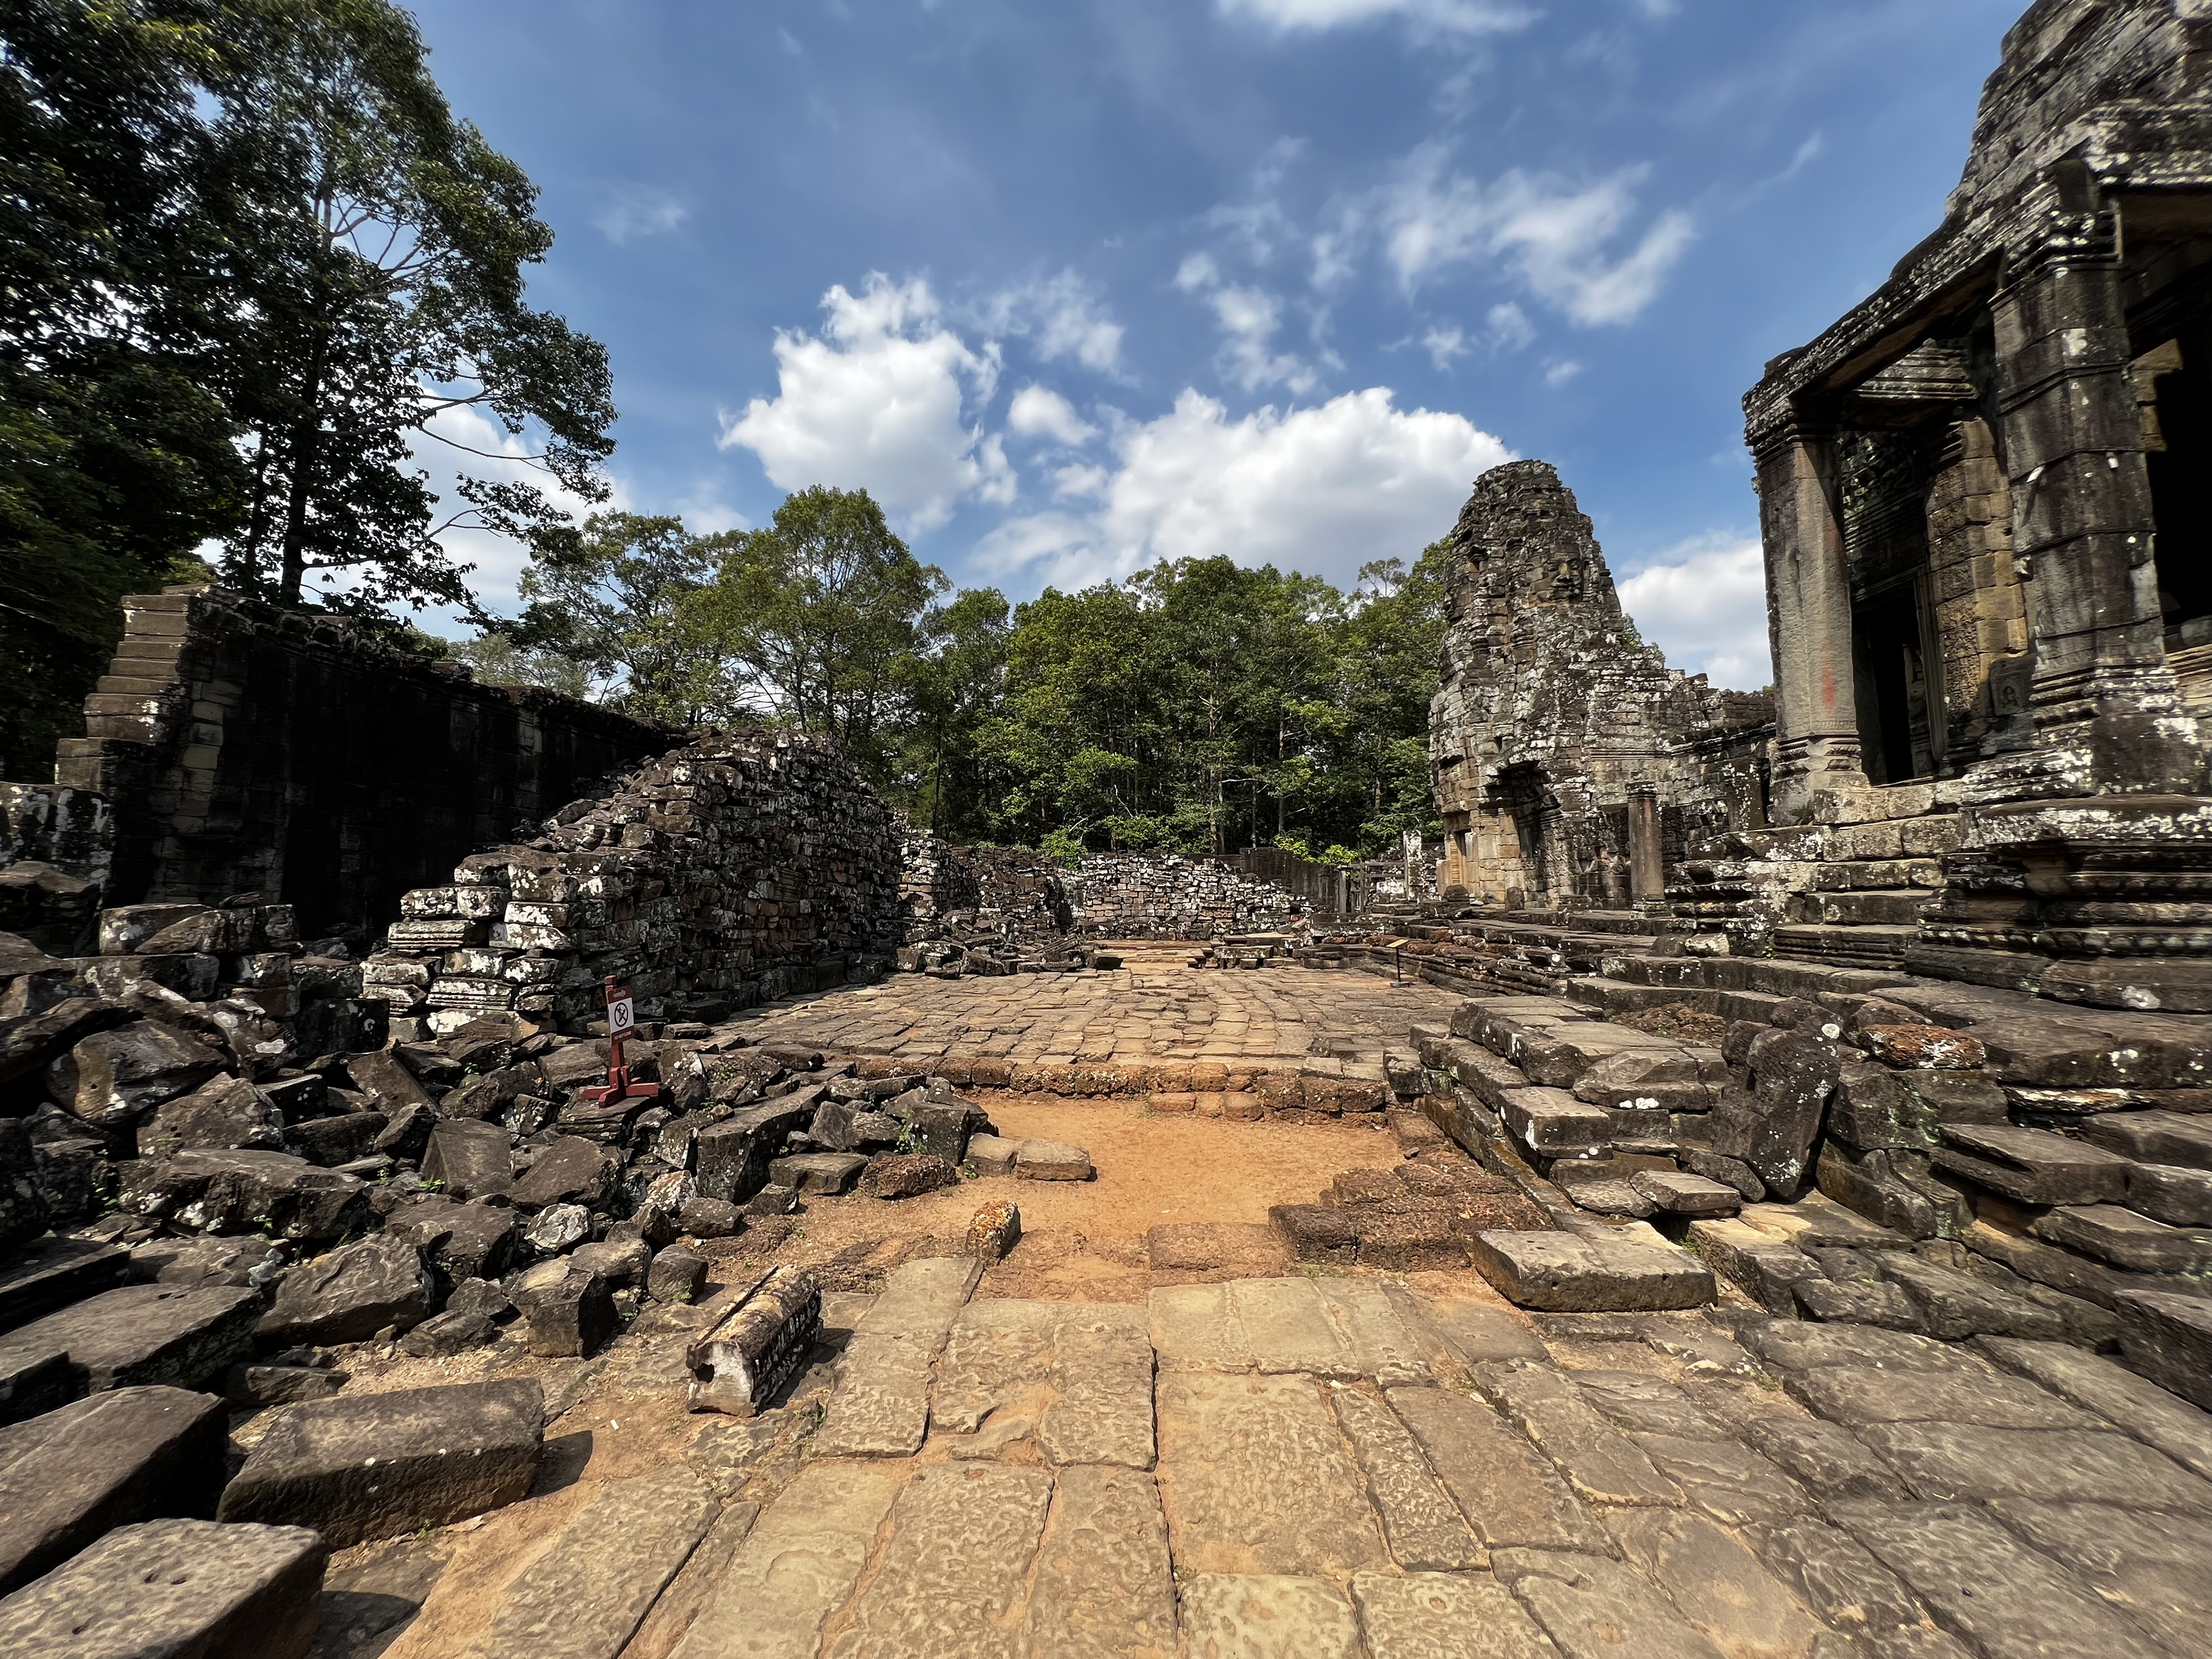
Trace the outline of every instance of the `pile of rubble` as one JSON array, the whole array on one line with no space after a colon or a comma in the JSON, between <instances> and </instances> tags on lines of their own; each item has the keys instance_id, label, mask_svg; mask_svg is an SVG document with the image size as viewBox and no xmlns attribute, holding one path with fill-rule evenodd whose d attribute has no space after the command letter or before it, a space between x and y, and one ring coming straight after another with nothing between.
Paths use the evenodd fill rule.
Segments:
<instances>
[{"instance_id":1,"label":"pile of rubble","mask_svg":"<svg viewBox=\"0 0 2212 1659\"><path fill-rule=\"evenodd\" d=\"M444 1036L484 1013L511 1012L574 1035L595 1018L599 987L611 973L633 987L643 1017L712 1021L766 1000L873 977L887 965L898 936L899 843L892 817L856 769L826 745L783 733L714 736L665 755L623 781L611 795L564 806L538 840L471 855L456 867L453 884L407 893L384 947L370 957L363 977L368 993L390 1002L396 1034Z\"/></svg>"},{"instance_id":2,"label":"pile of rubble","mask_svg":"<svg viewBox=\"0 0 2212 1659\"><path fill-rule=\"evenodd\" d=\"M1114 939L1160 938L1200 939L1285 927L1307 908L1305 902L1272 883L1249 878L1223 862L1165 854L1119 853L1085 856L1079 873L1081 927L1091 936Z\"/></svg>"},{"instance_id":3,"label":"pile of rubble","mask_svg":"<svg viewBox=\"0 0 2212 1659\"><path fill-rule=\"evenodd\" d=\"M901 946L895 956L898 971L923 973L939 978L1006 976L1012 974L1063 973L1117 969L1122 965L1121 954L1069 937L1044 936L1018 944L965 923L960 912L940 918L937 936L925 942Z\"/></svg>"}]
</instances>

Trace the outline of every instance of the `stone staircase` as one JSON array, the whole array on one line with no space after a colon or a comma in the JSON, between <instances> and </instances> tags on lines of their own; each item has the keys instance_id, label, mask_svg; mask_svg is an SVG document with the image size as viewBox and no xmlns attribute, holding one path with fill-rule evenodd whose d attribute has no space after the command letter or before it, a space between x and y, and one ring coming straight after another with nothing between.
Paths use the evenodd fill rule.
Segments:
<instances>
[{"instance_id":1,"label":"stone staircase","mask_svg":"<svg viewBox=\"0 0 2212 1659\"><path fill-rule=\"evenodd\" d=\"M1779 955L1832 963L1840 967L1882 969L1901 968L1907 949L1917 939L1919 920L1942 885L1942 866L1934 859L1840 860L1812 866L1806 890L1790 897L1789 921L1775 931L1775 949Z\"/></svg>"},{"instance_id":2,"label":"stone staircase","mask_svg":"<svg viewBox=\"0 0 2212 1659\"><path fill-rule=\"evenodd\" d=\"M1912 978L1900 970L1862 967L1833 961L1763 957L1665 957L1626 953L1605 957L1600 974L1570 980L1564 995L1611 1015L1678 1002L1724 1018L1766 1021L1778 1004L1791 999L1817 1000L1825 994L1866 996L1886 988L1912 984Z\"/></svg>"}]
</instances>

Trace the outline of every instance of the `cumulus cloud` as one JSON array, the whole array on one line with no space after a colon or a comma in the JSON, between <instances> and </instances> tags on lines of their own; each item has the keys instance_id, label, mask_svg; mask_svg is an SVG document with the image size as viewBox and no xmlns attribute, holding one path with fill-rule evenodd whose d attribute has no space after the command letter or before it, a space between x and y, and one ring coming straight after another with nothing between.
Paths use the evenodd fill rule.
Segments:
<instances>
[{"instance_id":1,"label":"cumulus cloud","mask_svg":"<svg viewBox=\"0 0 2212 1659\"><path fill-rule=\"evenodd\" d=\"M1187 257L1175 278L1178 288L1202 295L1210 306L1224 338L1219 364L1226 375L1248 392L1280 384L1294 393L1310 391L1319 382L1312 368L1294 354L1275 352L1273 343L1281 321L1281 302L1260 289L1224 282L1212 256L1200 252Z\"/></svg>"},{"instance_id":2,"label":"cumulus cloud","mask_svg":"<svg viewBox=\"0 0 2212 1659\"><path fill-rule=\"evenodd\" d=\"M1396 408L1390 389L1377 386L1285 413L1270 407L1233 420L1221 403L1186 389L1171 410L1150 422L1125 423L1114 434L1115 468L1102 477L1095 468L1064 483L1062 495L1092 495L1100 504L1089 514L1059 510L1010 520L978 544L975 562L994 573L1028 572L1066 587L1118 576L1158 559L1226 555L1248 566L1267 562L1347 582L1366 560L1394 555L1408 558L1449 528L1475 476L1511 457L1502 443L1456 413Z\"/></svg>"},{"instance_id":3,"label":"cumulus cloud","mask_svg":"<svg viewBox=\"0 0 2212 1659\"><path fill-rule=\"evenodd\" d=\"M1010 286L993 296L984 307L982 321L991 333L1029 337L1038 357L1048 362L1067 357L1097 373L1115 375L1121 369L1120 349L1125 330L1112 319L1094 289L1071 268L1054 276Z\"/></svg>"},{"instance_id":4,"label":"cumulus cloud","mask_svg":"<svg viewBox=\"0 0 2212 1659\"><path fill-rule=\"evenodd\" d=\"M819 335L778 330L775 344L780 389L775 399L753 398L741 416L725 420L720 445L752 450L772 482L787 491L817 483L868 489L911 531L924 532L944 524L963 497L1004 504L1013 501L1017 484L1000 439L966 420L963 410L988 404L995 388L1000 357L994 343L974 351L941 320L939 303L923 278L896 283L872 272L858 295L834 285L822 301L826 317Z\"/></svg>"},{"instance_id":5,"label":"cumulus cloud","mask_svg":"<svg viewBox=\"0 0 2212 1659\"><path fill-rule=\"evenodd\" d=\"M1032 438L1048 438L1071 447L1079 447L1097 434L1097 428L1083 420L1066 398L1048 387L1031 384L1018 390L1010 404L1007 426L1016 435Z\"/></svg>"},{"instance_id":6,"label":"cumulus cloud","mask_svg":"<svg viewBox=\"0 0 2212 1659\"><path fill-rule=\"evenodd\" d=\"M1752 537L1717 535L1701 538L1662 552L1655 561L1619 584L1620 598L1645 640L1666 649L1670 665L1708 674L1716 684L1747 690L1766 686L1772 677L1767 626L1763 559L1759 542Z\"/></svg>"},{"instance_id":7,"label":"cumulus cloud","mask_svg":"<svg viewBox=\"0 0 2212 1659\"><path fill-rule=\"evenodd\" d=\"M1217 9L1223 15L1257 21L1283 33L1310 33L1391 19L1403 21L1425 32L1471 35L1509 30L1526 24L1532 14L1525 8L1497 0L1217 0Z\"/></svg>"},{"instance_id":8,"label":"cumulus cloud","mask_svg":"<svg viewBox=\"0 0 2212 1659\"><path fill-rule=\"evenodd\" d=\"M610 188L592 217L592 222L609 240L620 246L641 238L672 231L689 218L689 208L665 189L641 185L627 185Z\"/></svg>"},{"instance_id":9,"label":"cumulus cloud","mask_svg":"<svg viewBox=\"0 0 2212 1659\"><path fill-rule=\"evenodd\" d=\"M1489 184L1452 171L1443 146L1430 143L1414 149L1361 215L1376 225L1385 257L1407 289L1452 266L1489 259L1506 264L1535 297L1583 326L1629 322L1655 299L1665 277L1694 236L1690 216L1676 209L1662 212L1627 252L1616 253L1613 247L1636 214L1636 191L1650 173L1648 166L1629 167L1596 182L1577 185L1554 175L1511 171Z\"/></svg>"}]
</instances>

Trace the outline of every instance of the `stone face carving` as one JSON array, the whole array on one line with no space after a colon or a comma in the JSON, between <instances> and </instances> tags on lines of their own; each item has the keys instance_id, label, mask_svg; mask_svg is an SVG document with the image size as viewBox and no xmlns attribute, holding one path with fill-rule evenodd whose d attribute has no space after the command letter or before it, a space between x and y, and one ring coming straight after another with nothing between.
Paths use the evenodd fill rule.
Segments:
<instances>
[{"instance_id":1,"label":"stone face carving","mask_svg":"<svg viewBox=\"0 0 2212 1659\"><path fill-rule=\"evenodd\" d=\"M1502 901L1518 892L1531 908L1582 903L1626 908L1632 901L1629 794L1639 783L1660 786L1662 823L1680 859L1684 835L1760 823L1753 781L1767 711L1762 696L1727 691L1667 665L1660 650L1644 644L1621 606L1590 523L1548 463L1520 460L1494 469L1480 478L1452 533L1449 614L1431 720L1431 762L1447 833L1443 883Z\"/></svg>"}]
</instances>

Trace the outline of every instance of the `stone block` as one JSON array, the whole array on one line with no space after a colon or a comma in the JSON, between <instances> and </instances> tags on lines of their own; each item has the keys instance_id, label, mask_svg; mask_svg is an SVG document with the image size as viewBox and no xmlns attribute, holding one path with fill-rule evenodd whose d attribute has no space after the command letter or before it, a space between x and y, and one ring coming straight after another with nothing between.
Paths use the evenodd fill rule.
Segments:
<instances>
[{"instance_id":1,"label":"stone block","mask_svg":"<svg viewBox=\"0 0 2212 1659\"><path fill-rule=\"evenodd\" d=\"M327 1547L317 1532L305 1528L227 1525L204 1520L156 1520L118 1528L58 1570L0 1604L0 1650L58 1659L305 1659L318 1634Z\"/></svg>"},{"instance_id":2,"label":"stone block","mask_svg":"<svg viewBox=\"0 0 2212 1659\"><path fill-rule=\"evenodd\" d=\"M869 1159L860 1182L860 1191L870 1197L893 1200L912 1196L958 1184L960 1176L957 1168L934 1154L921 1153L907 1155L883 1154Z\"/></svg>"},{"instance_id":3,"label":"stone block","mask_svg":"<svg viewBox=\"0 0 2212 1659\"><path fill-rule=\"evenodd\" d=\"M505 1290L521 1316L530 1352L544 1358L588 1357L605 1346L619 1330L620 1322L606 1279L569 1258L556 1256L526 1270L508 1283Z\"/></svg>"},{"instance_id":4,"label":"stone block","mask_svg":"<svg viewBox=\"0 0 2212 1659\"><path fill-rule=\"evenodd\" d=\"M1022 1140L1016 1150L1012 1173L1017 1179L1081 1182L1091 1180L1094 1172L1088 1151L1068 1144L1037 1139Z\"/></svg>"},{"instance_id":5,"label":"stone block","mask_svg":"<svg viewBox=\"0 0 2212 1659\"><path fill-rule=\"evenodd\" d=\"M219 1519L280 1525L313 1524L333 1549L459 1521L516 1501L527 1493L542 1449L544 1402L535 1379L506 1378L490 1382L346 1396L294 1406L273 1424L222 1495Z\"/></svg>"},{"instance_id":6,"label":"stone block","mask_svg":"<svg viewBox=\"0 0 2212 1659\"><path fill-rule=\"evenodd\" d=\"M2171 1226L2116 1205L2087 1205L2055 1207L2032 1222L2028 1230L2036 1237L2084 1253L2120 1268L2145 1273L2201 1273L2212 1266L2212 1233Z\"/></svg>"},{"instance_id":7,"label":"stone block","mask_svg":"<svg viewBox=\"0 0 2212 1659\"><path fill-rule=\"evenodd\" d=\"M750 1416L764 1407L805 1365L822 1324L820 1289L813 1276L805 1269L779 1266L724 1312L688 1347L684 1360L692 1377L687 1397L690 1409Z\"/></svg>"},{"instance_id":8,"label":"stone block","mask_svg":"<svg viewBox=\"0 0 2212 1659\"><path fill-rule=\"evenodd\" d=\"M2212 1412L2212 1301L2193 1295L2130 1289L2117 1292L2114 1305L2121 1321L2121 1352L2130 1366L2172 1393Z\"/></svg>"},{"instance_id":9,"label":"stone block","mask_svg":"<svg viewBox=\"0 0 2212 1659\"><path fill-rule=\"evenodd\" d=\"M2141 1163L2182 1167L2212 1172L2212 1118L2162 1110L2136 1110L2100 1114L2082 1123L2081 1137L2090 1144Z\"/></svg>"},{"instance_id":10,"label":"stone block","mask_svg":"<svg viewBox=\"0 0 2212 1659\"><path fill-rule=\"evenodd\" d=\"M131 1267L129 1252L87 1240L51 1236L33 1241L0 1267L0 1333L11 1330L58 1307L110 1288L120 1282Z\"/></svg>"},{"instance_id":11,"label":"stone block","mask_svg":"<svg viewBox=\"0 0 2212 1659\"><path fill-rule=\"evenodd\" d=\"M705 1257L680 1245L672 1245L655 1255L646 1275L646 1290L653 1300L666 1303L690 1304L698 1301L706 1285L709 1264Z\"/></svg>"},{"instance_id":12,"label":"stone block","mask_svg":"<svg viewBox=\"0 0 2212 1659\"><path fill-rule=\"evenodd\" d=\"M1020 1237L1021 1222L1018 1208L1011 1202L1002 1200L981 1206L972 1218L963 1238L963 1248L967 1254L988 1263L1003 1259Z\"/></svg>"},{"instance_id":13,"label":"stone block","mask_svg":"<svg viewBox=\"0 0 2212 1659\"><path fill-rule=\"evenodd\" d=\"M1937 1167L2023 1203L2046 1205L2117 1202L2124 1197L2128 1159L2100 1148L2044 1131L2000 1125L1945 1125L1941 1131L1943 1143L1934 1155Z\"/></svg>"},{"instance_id":14,"label":"stone block","mask_svg":"<svg viewBox=\"0 0 2212 1659\"><path fill-rule=\"evenodd\" d=\"M0 1352L67 1352L71 1376L81 1390L94 1393L125 1387L161 1385L198 1389L218 1378L228 1366L251 1352L253 1326L262 1307L259 1291L242 1286L185 1290L159 1284L133 1284L102 1292L31 1322L0 1339Z\"/></svg>"},{"instance_id":15,"label":"stone block","mask_svg":"<svg viewBox=\"0 0 2212 1659\"><path fill-rule=\"evenodd\" d=\"M2212 1170L2153 1164L2132 1164L2127 1173L2125 1202L2129 1209L2175 1226L2212 1226Z\"/></svg>"},{"instance_id":16,"label":"stone block","mask_svg":"<svg viewBox=\"0 0 2212 1659\"><path fill-rule=\"evenodd\" d=\"M1473 1264L1497 1290L1516 1305L1547 1311L1605 1311L1663 1310L1701 1306L1714 1299L1712 1271L1686 1254L1668 1245L1627 1242L1607 1245L1568 1233L1492 1231L1477 1234L1468 1247Z\"/></svg>"},{"instance_id":17,"label":"stone block","mask_svg":"<svg viewBox=\"0 0 2212 1659\"><path fill-rule=\"evenodd\" d=\"M620 1156L600 1145L577 1136L560 1136L540 1150L528 1170L515 1180L507 1194L516 1208L528 1213L557 1205L574 1204L593 1209L604 1204L613 1192L621 1166Z\"/></svg>"},{"instance_id":18,"label":"stone block","mask_svg":"<svg viewBox=\"0 0 2212 1659\"><path fill-rule=\"evenodd\" d=\"M790 1155L772 1161L769 1174L770 1184L788 1187L803 1194L838 1195L848 1190L869 1162L866 1157L854 1152L833 1152Z\"/></svg>"},{"instance_id":19,"label":"stone block","mask_svg":"<svg viewBox=\"0 0 2212 1659\"><path fill-rule=\"evenodd\" d=\"M0 1595L10 1595L117 1527L162 1516L211 1516L224 1481L228 1408L218 1397L167 1387L128 1387L101 1393L0 1430Z\"/></svg>"},{"instance_id":20,"label":"stone block","mask_svg":"<svg viewBox=\"0 0 2212 1659\"><path fill-rule=\"evenodd\" d=\"M46 1083L49 1094L76 1116L100 1128L125 1128L162 1103L192 1091L225 1068L225 1055L187 1030L157 1021L145 1019L87 1036L47 1067Z\"/></svg>"},{"instance_id":21,"label":"stone block","mask_svg":"<svg viewBox=\"0 0 2212 1659\"><path fill-rule=\"evenodd\" d=\"M1743 1196L1733 1187L1697 1175L1662 1171L1639 1171L1631 1176L1629 1184L1658 1210L1672 1214L1698 1217L1731 1215L1741 1208Z\"/></svg>"},{"instance_id":22,"label":"stone block","mask_svg":"<svg viewBox=\"0 0 2212 1659\"><path fill-rule=\"evenodd\" d=\"M1972 1036L1940 1026L1926 1024L1872 1024L1861 1026L1857 1034L1861 1044L1881 1063L1899 1069L1969 1071L1981 1067L1986 1057L1982 1043Z\"/></svg>"},{"instance_id":23,"label":"stone block","mask_svg":"<svg viewBox=\"0 0 2212 1659\"><path fill-rule=\"evenodd\" d=\"M1796 1312L1796 1285L1822 1276L1819 1263L1790 1243L1741 1220L1714 1219L1692 1221L1686 1234L1692 1249L1715 1273L1735 1284L1771 1313L1787 1318Z\"/></svg>"},{"instance_id":24,"label":"stone block","mask_svg":"<svg viewBox=\"0 0 2212 1659\"><path fill-rule=\"evenodd\" d=\"M119 1199L122 1208L184 1230L221 1235L264 1233L308 1243L335 1240L362 1228L369 1218L368 1188L355 1176L316 1166L290 1154L258 1149L185 1151L162 1161L143 1160L126 1169Z\"/></svg>"},{"instance_id":25,"label":"stone block","mask_svg":"<svg viewBox=\"0 0 2212 1659\"><path fill-rule=\"evenodd\" d=\"M1533 1152L1543 1157L1575 1158L1600 1152L1610 1145L1613 1132L1612 1114L1604 1108L1579 1099L1562 1088L1540 1088L1507 1090L1499 1093L1497 1109L1506 1129Z\"/></svg>"},{"instance_id":26,"label":"stone block","mask_svg":"<svg viewBox=\"0 0 2212 1659\"><path fill-rule=\"evenodd\" d=\"M260 1319L256 1334L270 1346L332 1346L368 1340L388 1327L404 1333L428 1316L435 1305L435 1285L416 1244L386 1231L326 1254L289 1271L279 1283L270 1311Z\"/></svg>"}]
</instances>

